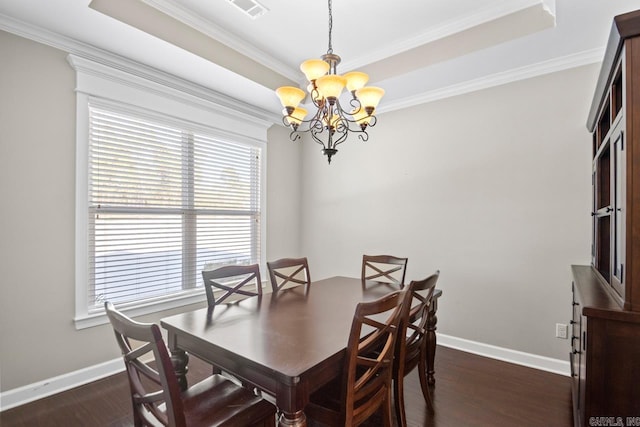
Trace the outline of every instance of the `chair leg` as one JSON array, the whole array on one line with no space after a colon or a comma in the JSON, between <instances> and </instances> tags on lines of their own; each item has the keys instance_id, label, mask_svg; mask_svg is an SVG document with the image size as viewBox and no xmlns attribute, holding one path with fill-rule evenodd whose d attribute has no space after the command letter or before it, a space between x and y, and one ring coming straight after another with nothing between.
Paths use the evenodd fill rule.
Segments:
<instances>
[{"instance_id":1,"label":"chair leg","mask_svg":"<svg viewBox=\"0 0 640 427\"><path fill-rule=\"evenodd\" d=\"M398 427L406 427L406 415L404 397L403 376L400 377L393 380L395 400L394 399L395 407L395 411Z\"/></svg>"},{"instance_id":2,"label":"chair leg","mask_svg":"<svg viewBox=\"0 0 640 427\"><path fill-rule=\"evenodd\" d=\"M134 423L134 427L144 427L144 423L142 418L140 414L136 408L135 403L133 406L133 413Z\"/></svg>"},{"instance_id":3,"label":"chair leg","mask_svg":"<svg viewBox=\"0 0 640 427\"><path fill-rule=\"evenodd\" d=\"M392 392L389 386L387 396L383 405L383 423L384 427L393 427L392 410L393 412L392 401Z\"/></svg>"},{"instance_id":4,"label":"chair leg","mask_svg":"<svg viewBox=\"0 0 640 427\"><path fill-rule=\"evenodd\" d=\"M432 402L428 385L426 371L427 373L427 368L426 353L424 357L420 357L418 368L421 387L424 398L430 411L434 410L433 404Z\"/></svg>"}]
</instances>

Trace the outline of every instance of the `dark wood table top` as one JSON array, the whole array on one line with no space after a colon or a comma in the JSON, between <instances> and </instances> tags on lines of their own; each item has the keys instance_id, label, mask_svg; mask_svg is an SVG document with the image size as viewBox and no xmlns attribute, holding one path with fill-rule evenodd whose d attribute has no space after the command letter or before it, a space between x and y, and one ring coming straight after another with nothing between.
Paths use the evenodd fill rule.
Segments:
<instances>
[{"instance_id":1,"label":"dark wood table top","mask_svg":"<svg viewBox=\"0 0 640 427\"><path fill-rule=\"evenodd\" d=\"M279 407L294 418L293 412L302 410L310 393L339 374L356 306L359 302L373 300L398 289L392 285L363 281L359 278L333 277L314 282L309 287L301 286L242 300L236 303L217 306L212 310L205 308L168 317L161 320L161 325L169 332L169 347L175 352L185 351L212 363L275 395Z\"/></svg>"},{"instance_id":2,"label":"dark wood table top","mask_svg":"<svg viewBox=\"0 0 640 427\"><path fill-rule=\"evenodd\" d=\"M392 286L371 282L363 284L359 278L335 277L315 282L310 287L299 286L281 291L276 294L264 294L261 298L251 297L234 304L216 306L212 313L206 308L165 318L160 322L164 328L186 331L213 345L264 366L285 377L295 377L345 349L356 304L377 298L397 289Z\"/></svg>"}]
</instances>

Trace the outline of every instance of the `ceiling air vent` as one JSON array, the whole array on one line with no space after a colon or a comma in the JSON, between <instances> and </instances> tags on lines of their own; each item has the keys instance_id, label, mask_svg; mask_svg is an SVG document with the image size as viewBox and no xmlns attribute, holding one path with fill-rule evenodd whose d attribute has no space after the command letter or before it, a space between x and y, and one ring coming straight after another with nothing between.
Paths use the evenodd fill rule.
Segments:
<instances>
[{"instance_id":1,"label":"ceiling air vent","mask_svg":"<svg viewBox=\"0 0 640 427\"><path fill-rule=\"evenodd\" d=\"M266 13L268 9L256 1L254 0L228 0L228 2L234 5L244 13L252 19L256 19Z\"/></svg>"}]
</instances>

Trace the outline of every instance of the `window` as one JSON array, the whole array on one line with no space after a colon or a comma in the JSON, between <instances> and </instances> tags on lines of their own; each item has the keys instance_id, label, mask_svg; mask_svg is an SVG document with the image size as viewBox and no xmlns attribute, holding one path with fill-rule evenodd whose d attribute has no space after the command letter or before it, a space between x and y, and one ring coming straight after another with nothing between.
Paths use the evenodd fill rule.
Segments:
<instances>
[{"instance_id":1,"label":"window","mask_svg":"<svg viewBox=\"0 0 640 427\"><path fill-rule=\"evenodd\" d=\"M205 263L264 263L266 187L265 176L267 130L279 116L212 90L145 66L120 58L114 64L112 56L95 61L69 54L67 60L76 73L76 135L75 326L79 329L108 323L103 308L103 300L111 300L133 317L205 301L200 272Z\"/></svg>"},{"instance_id":2,"label":"window","mask_svg":"<svg viewBox=\"0 0 640 427\"><path fill-rule=\"evenodd\" d=\"M120 305L138 305L195 291L202 292L201 270L205 264L247 264L260 262L260 231L261 147L223 140L198 127L191 128L188 123L161 117L149 117L128 112L123 108L109 108L89 102L88 193L88 313L102 311L105 299Z\"/></svg>"}]
</instances>

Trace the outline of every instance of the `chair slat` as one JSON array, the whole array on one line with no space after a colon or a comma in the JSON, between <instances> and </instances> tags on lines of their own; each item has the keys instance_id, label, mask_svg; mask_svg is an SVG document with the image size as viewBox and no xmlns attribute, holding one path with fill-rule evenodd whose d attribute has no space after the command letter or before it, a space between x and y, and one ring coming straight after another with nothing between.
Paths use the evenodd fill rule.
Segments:
<instances>
[{"instance_id":1,"label":"chair slat","mask_svg":"<svg viewBox=\"0 0 640 427\"><path fill-rule=\"evenodd\" d=\"M223 302L233 295L240 295L249 297L262 295L262 285L259 266L257 263L252 265L231 265L225 266L212 270L203 270L202 274L209 307L212 307ZM216 298L215 289L226 291ZM251 283L255 285L255 290L248 290Z\"/></svg>"},{"instance_id":2,"label":"chair slat","mask_svg":"<svg viewBox=\"0 0 640 427\"><path fill-rule=\"evenodd\" d=\"M404 286L406 267L408 259L389 255L363 255L361 277L364 280L371 280L398 285L400 287Z\"/></svg>"},{"instance_id":3,"label":"chair slat","mask_svg":"<svg viewBox=\"0 0 640 427\"><path fill-rule=\"evenodd\" d=\"M285 288L288 284L303 285L310 285L311 281L307 257L302 258L285 258L274 261L267 262L267 266L269 271L271 285L273 293Z\"/></svg>"}]
</instances>

